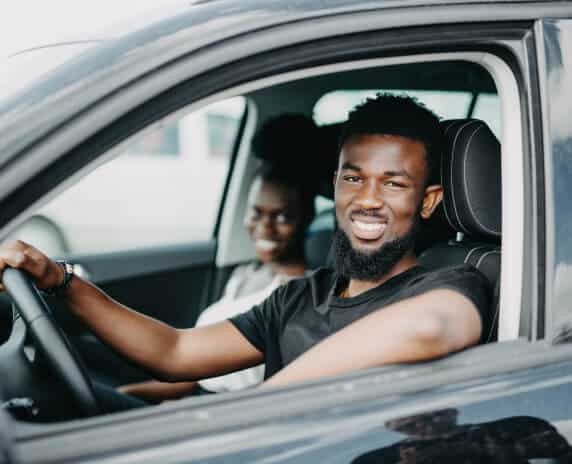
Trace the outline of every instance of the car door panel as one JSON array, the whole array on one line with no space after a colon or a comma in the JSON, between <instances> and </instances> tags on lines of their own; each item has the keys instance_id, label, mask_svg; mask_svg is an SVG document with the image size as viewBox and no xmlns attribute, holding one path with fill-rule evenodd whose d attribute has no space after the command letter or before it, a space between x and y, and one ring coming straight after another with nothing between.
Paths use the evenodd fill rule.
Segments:
<instances>
[{"instance_id":1,"label":"car door panel","mask_svg":"<svg viewBox=\"0 0 572 464\"><path fill-rule=\"evenodd\" d=\"M186 245L162 247L100 254L95 255L67 256L68 260L78 265L80 270L86 273L87 277L112 297L131 308L156 319L180 328L193 326L201 310L207 305L214 268L216 244L215 240L207 240ZM97 381L112 385L116 385L146 379L148 375L116 354L93 335L87 332L83 326L57 298L50 298L50 303L76 348L85 362L93 378Z\"/></svg>"},{"instance_id":2,"label":"car door panel","mask_svg":"<svg viewBox=\"0 0 572 464\"><path fill-rule=\"evenodd\" d=\"M138 311L178 327L186 327L194 323L203 302L203 296L206 292L210 273L214 265L216 244L214 240L205 240L185 245L176 245L145 249L69 257L69 261L79 265L80 272L85 272L87 277L115 298Z\"/></svg>"}]
</instances>

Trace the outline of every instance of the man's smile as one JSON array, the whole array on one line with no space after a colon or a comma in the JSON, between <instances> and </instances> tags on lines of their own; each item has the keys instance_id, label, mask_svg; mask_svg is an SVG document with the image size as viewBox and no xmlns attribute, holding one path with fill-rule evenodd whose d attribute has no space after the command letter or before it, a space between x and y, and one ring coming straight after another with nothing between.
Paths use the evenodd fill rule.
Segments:
<instances>
[{"instance_id":1,"label":"man's smile","mask_svg":"<svg viewBox=\"0 0 572 464\"><path fill-rule=\"evenodd\" d=\"M379 240L384 234L387 227L387 219L377 215L358 213L354 213L350 217L352 232L358 239L365 240Z\"/></svg>"}]
</instances>

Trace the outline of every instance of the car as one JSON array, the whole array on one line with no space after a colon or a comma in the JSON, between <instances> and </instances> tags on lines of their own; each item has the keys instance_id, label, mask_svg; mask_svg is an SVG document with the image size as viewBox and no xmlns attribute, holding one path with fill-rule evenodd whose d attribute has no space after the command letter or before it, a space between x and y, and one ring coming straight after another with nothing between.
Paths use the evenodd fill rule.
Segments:
<instances>
[{"instance_id":1,"label":"car","mask_svg":"<svg viewBox=\"0 0 572 464\"><path fill-rule=\"evenodd\" d=\"M494 289L495 324L485 344L429 362L375 368L289 386L196 397L132 411L103 414L89 387L93 378L112 386L147 378L149 374L123 361L86 331L57 298L49 297L44 307L23 273L5 271L3 280L9 292L0 300L0 388L3 398L0 420L0 463L341 462L570 462L572 431L572 360L570 311L572 250L570 127L572 4L554 1L456 0L384 1L214 0L180 4L137 19L0 99L0 231L2 238L19 237L54 246L50 253L74 263L82 273L119 301L178 327L192 327L203 308L218 298L232 268L255 257L242 223L248 187L259 164L250 147L253 134L269 117L294 112L312 116L320 128L326 149L307 162L318 166L321 197L317 201L318 215L306 239L313 267L325 265L333 227L331 179L336 159L336 137L349 108L379 91L412 94L441 115L446 142L443 154L444 206L434 222L427 223L419 249L421 262L432 268L466 261L482 270ZM185 132L189 120L201 112L203 121L211 107L230 108L203 137L206 143L190 140L188 163L159 149L143 154L140 148Z\"/></svg>"}]
</instances>

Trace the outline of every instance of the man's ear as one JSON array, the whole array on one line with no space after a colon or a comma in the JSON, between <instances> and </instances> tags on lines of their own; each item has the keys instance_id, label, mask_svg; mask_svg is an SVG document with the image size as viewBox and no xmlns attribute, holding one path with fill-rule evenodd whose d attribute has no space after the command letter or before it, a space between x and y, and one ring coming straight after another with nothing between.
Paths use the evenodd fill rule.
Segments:
<instances>
[{"instance_id":1,"label":"man's ear","mask_svg":"<svg viewBox=\"0 0 572 464\"><path fill-rule=\"evenodd\" d=\"M429 219L432 214L443 198L443 189L442 185L429 185L425 190L422 206L420 214L423 219Z\"/></svg>"}]
</instances>

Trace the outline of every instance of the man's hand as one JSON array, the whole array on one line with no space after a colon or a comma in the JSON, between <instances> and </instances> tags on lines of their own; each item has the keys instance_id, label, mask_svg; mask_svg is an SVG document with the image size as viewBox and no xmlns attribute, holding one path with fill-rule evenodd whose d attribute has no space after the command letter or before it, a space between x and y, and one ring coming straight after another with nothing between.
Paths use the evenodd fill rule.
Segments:
<instances>
[{"instance_id":1,"label":"man's hand","mask_svg":"<svg viewBox=\"0 0 572 464\"><path fill-rule=\"evenodd\" d=\"M11 241L0 244L0 272L9 267L20 269L27 272L32 278L39 289L46 289L60 285L64 279L64 271L60 266L34 247L22 241ZM3 285L0 289L3 290Z\"/></svg>"}]
</instances>

